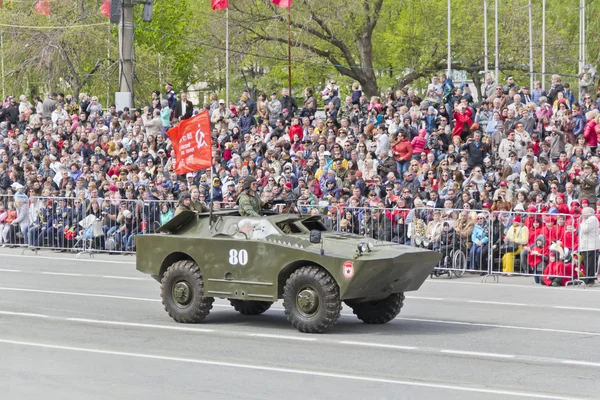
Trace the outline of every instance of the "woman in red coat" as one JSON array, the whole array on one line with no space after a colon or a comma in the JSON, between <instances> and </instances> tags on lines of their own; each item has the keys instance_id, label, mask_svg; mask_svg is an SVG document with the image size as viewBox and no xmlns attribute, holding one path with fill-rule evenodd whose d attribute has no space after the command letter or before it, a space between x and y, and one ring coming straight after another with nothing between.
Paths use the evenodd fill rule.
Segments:
<instances>
[{"instance_id":1,"label":"woman in red coat","mask_svg":"<svg viewBox=\"0 0 600 400\"><path fill-rule=\"evenodd\" d=\"M595 153L595 150L598 144L598 136L596 132L596 126L597 124L595 118L589 118L584 128L584 136L586 141L586 145L590 147L593 153Z\"/></svg>"},{"instance_id":2,"label":"woman in red coat","mask_svg":"<svg viewBox=\"0 0 600 400\"><path fill-rule=\"evenodd\" d=\"M457 105L457 111L453 115L455 122L453 131L452 136L460 136L463 141L465 141L468 135L470 127L472 123L471 119L472 113L471 109L462 105Z\"/></svg>"},{"instance_id":3,"label":"woman in red coat","mask_svg":"<svg viewBox=\"0 0 600 400\"><path fill-rule=\"evenodd\" d=\"M408 171L413 154L413 148L411 143L408 139L406 134L403 130L398 133L398 140L392 147L393 154L396 161L398 174L401 178L404 172Z\"/></svg>"}]
</instances>

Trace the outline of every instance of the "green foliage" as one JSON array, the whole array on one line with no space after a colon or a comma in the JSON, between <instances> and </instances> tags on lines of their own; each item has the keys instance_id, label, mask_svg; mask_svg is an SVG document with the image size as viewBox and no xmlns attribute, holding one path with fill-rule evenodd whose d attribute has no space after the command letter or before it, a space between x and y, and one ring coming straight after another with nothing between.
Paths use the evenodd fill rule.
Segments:
<instances>
[{"instance_id":1,"label":"green foliage","mask_svg":"<svg viewBox=\"0 0 600 400\"><path fill-rule=\"evenodd\" d=\"M376 10L377 0L330 0L326 2L295 0L292 6L292 53L293 93L298 96L307 85L320 90L329 79L335 78L344 96L354 81L373 85L370 91L387 90L403 83L423 88L430 74L445 70L447 46L447 0L384 0L380 10ZM51 16L36 15L32 3L5 1L0 13L0 23L14 26L3 28L6 94L44 94L53 89L73 93L82 91L98 95L104 104L112 100L113 93L118 90L118 26L106 24L109 20L100 13L100 0L51 0ZM201 102L212 91L225 98L225 11L212 11L208 0L156 0L151 23L142 22L142 6L135 8L135 46L136 96L139 105L144 105L152 90L163 89L165 80L172 81L177 90L198 87ZM244 88L267 93L287 87L287 11L273 6L270 0L230 0L230 98L236 100ZM546 71L570 74L578 73L579 4L555 0L547 0L546 45ZM527 0L499 0L499 52L502 76L513 73L519 83L528 82L529 45ZM483 1L452 0L452 57L454 66L476 74L484 68ZM600 9L599 2L587 2L587 62L599 66L600 42L599 22L593 17ZM541 71L541 2L533 1L534 70ZM494 0L488 0L488 31L489 69L494 70ZM69 26L104 24L73 29ZM44 29L47 25L61 28ZM567 77L574 84L576 77Z\"/></svg>"}]
</instances>

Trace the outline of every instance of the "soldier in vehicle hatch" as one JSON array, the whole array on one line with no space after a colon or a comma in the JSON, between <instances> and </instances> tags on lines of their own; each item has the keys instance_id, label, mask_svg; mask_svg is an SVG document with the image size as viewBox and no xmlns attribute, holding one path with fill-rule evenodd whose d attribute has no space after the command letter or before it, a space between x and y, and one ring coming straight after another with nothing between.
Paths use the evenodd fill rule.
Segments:
<instances>
[{"instance_id":1,"label":"soldier in vehicle hatch","mask_svg":"<svg viewBox=\"0 0 600 400\"><path fill-rule=\"evenodd\" d=\"M261 216L261 208L264 204L260 199L257 193L258 184L255 178L251 177L247 177L244 182L243 186L243 190L239 198L239 211L241 216L257 217Z\"/></svg>"}]
</instances>

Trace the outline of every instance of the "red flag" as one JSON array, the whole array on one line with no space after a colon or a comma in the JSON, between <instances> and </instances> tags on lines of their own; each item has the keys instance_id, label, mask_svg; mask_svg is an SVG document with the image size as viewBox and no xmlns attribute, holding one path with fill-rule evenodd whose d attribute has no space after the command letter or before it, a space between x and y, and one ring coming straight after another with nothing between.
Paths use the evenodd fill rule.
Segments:
<instances>
[{"instance_id":1,"label":"red flag","mask_svg":"<svg viewBox=\"0 0 600 400\"><path fill-rule=\"evenodd\" d=\"M206 110L193 117L182 121L177 127L170 129L167 133L170 137L176 158L174 170L177 174L185 174L189 172L195 172L202 169L210 168L212 165L212 146L210 132L210 121L207 109Z\"/></svg>"},{"instance_id":2,"label":"red flag","mask_svg":"<svg viewBox=\"0 0 600 400\"><path fill-rule=\"evenodd\" d=\"M281 8L286 8L286 9L291 7L292 0L272 0L272 3Z\"/></svg>"},{"instance_id":3,"label":"red flag","mask_svg":"<svg viewBox=\"0 0 600 400\"><path fill-rule=\"evenodd\" d=\"M211 0L212 6L212 10L227 9L228 7L228 0Z\"/></svg>"},{"instance_id":4,"label":"red flag","mask_svg":"<svg viewBox=\"0 0 600 400\"><path fill-rule=\"evenodd\" d=\"M34 6L35 9L37 14L43 14L47 16L49 16L50 12L50 5L48 2L41 0L42 1L37 1Z\"/></svg>"},{"instance_id":5,"label":"red flag","mask_svg":"<svg viewBox=\"0 0 600 400\"><path fill-rule=\"evenodd\" d=\"M111 6L111 1L109 0L103 0L102 5L100 9L101 13L107 17L105 18L110 18Z\"/></svg>"}]
</instances>

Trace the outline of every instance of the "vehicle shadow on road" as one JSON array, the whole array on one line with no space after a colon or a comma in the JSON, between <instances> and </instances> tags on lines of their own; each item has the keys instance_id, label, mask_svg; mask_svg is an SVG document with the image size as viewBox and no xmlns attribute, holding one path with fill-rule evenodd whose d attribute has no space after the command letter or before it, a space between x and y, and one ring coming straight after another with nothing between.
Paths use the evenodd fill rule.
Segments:
<instances>
[{"instance_id":1,"label":"vehicle shadow on road","mask_svg":"<svg viewBox=\"0 0 600 400\"><path fill-rule=\"evenodd\" d=\"M441 336L461 334L472 334L493 329L490 327L467 325L457 322L416 321L396 319L384 325L365 324L352 315L348 315L348 310L344 309L340 318L330 332L332 334L356 335L373 334L386 336L419 335L437 335ZM208 327L212 325L217 325L221 328L241 326L255 328L263 330L271 330L275 333L281 334L288 330L292 333L295 331L281 310L270 310L264 314L256 316L248 316L240 314L232 310L220 310L211 313L202 325Z\"/></svg>"}]
</instances>

